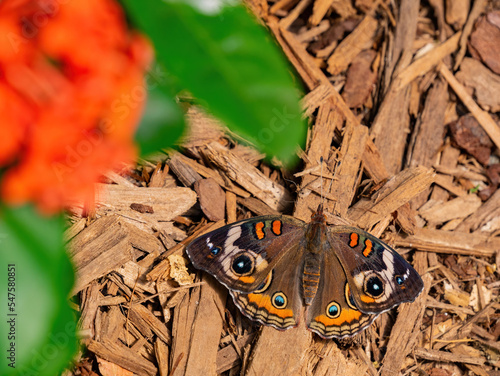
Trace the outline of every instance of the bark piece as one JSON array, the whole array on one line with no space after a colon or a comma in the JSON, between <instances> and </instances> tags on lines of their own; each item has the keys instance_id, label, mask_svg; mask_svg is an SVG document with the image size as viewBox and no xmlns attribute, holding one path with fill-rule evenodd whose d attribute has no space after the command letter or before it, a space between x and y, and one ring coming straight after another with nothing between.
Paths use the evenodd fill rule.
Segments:
<instances>
[{"instance_id":1,"label":"bark piece","mask_svg":"<svg viewBox=\"0 0 500 376\"><path fill-rule=\"evenodd\" d=\"M268 26L275 36L278 42L282 47L284 52L290 61L294 66L307 87L311 90L321 83L329 83L328 79L317 65L312 57L298 40L296 36L281 26L275 18L270 18L269 21Z\"/></svg>"},{"instance_id":2,"label":"bark piece","mask_svg":"<svg viewBox=\"0 0 500 376\"><path fill-rule=\"evenodd\" d=\"M135 313L138 319L144 322L151 331L160 339L167 344L171 344L171 334L168 328L154 315L152 311L145 306L141 304L133 304L130 309L130 313L129 317L133 317Z\"/></svg>"},{"instance_id":3,"label":"bark piece","mask_svg":"<svg viewBox=\"0 0 500 376\"><path fill-rule=\"evenodd\" d=\"M454 142L460 147L466 150L471 155L475 157L480 163L484 165L488 164L493 144L484 130L480 126L476 119L470 115L465 115L456 121L451 123L449 126Z\"/></svg>"},{"instance_id":4,"label":"bark piece","mask_svg":"<svg viewBox=\"0 0 500 376\"><path fill-rule=\"evenodd\" d=\"M345 101L348 107L353 108L357 108L363 106L368 99L374 87L377 76L376 73L372 69L373 62L376 56L376 52L371 49L362 51L359 55L355 57L348 69L347 72L346 82L342 93L342 97Z\"/></svg>"},{"instance_id":5,"label":"bark piece","mask_svg":"<svg viewBox=\"0 0 500 376\"><path fill-rule=\"evenodd\" d=\"M462 344L460 344L451 348L450 351L458 356L462 356L465 359L474 358L481 359L480 354L481 354L479 350L473 348L473 347ZM464 365L475 374L481 376L491 376L484 368L474 364L467 364L468 362ZM482 359L484 363L486 359Z\"/></svg>"},{"instance_id":6,"label":"bark piece","mask_svg":"<svg viewBox=\"0 0 500 376\"><path fill-rule=\"evenodd\" d=\"M494 74L480 62L471 58L465 58L460 66L460 70L456 75L457 79L465 86L473 89L475 98L480 106L485 110L491 112L500 112L500 75Z\"/></svg>"},{"instance_id":7,"label":"bark piece","mask_svg":"<svg viewBox=\"0 0 500 376\"><path fill-rule=\"evenodd\" d=\"M475 25L475 30L471 33L470 40L470 44L472 49L489 68L495 73L500 74L500 25L496 25L488 21L490 18L494 18L496 14L500 14L500 11L494 11L483 17L478 20Z\"/></svg>"},{"instance_id":8,"label":"bark piece","mask_svg":"<svg viewBox=\"0 0 500 376\"><path fill-rule=\"evenodd\" d=\"M464 104L469 110L486 132L488 135L498 148L500 148L500 128L498 125L487 112L483 111L475 102L465 89L445 66L441 63L440 68L440 72Z\"/></svg>"},{"instance_id":9,"label":"bark piece","mask_svg":"<svg viewBox=\"0 0 500 376\"><path fill-rule=\"evenodd\" d=\"M450 195L446 190L449 186L456 187L453 183L454 179L453 176L437 174L436 177L436 185L432 191L431 195L431 199L438 201L447 201ZM439 165L446 168L455 169L457 165L459 154L460 156L460 151L452 146L448 142L443 148L440 156ZM467 193L463 188L459 187L461 193L452 192L458 196L466 195ZM441 188L442 185L445 188ZM420 207L420 205L414 207Z\"/></svg>"},{"instance_id":10,"label":"bark piece","mask_svg":"<svg viewBox=\"0 0 500 376\"><path fill-rule=\"evenodd\" d=\"M329 99L332 94L333 86L329 84L321 84L319 85L308 93L302 98L301 103L304 113L304 115L308 117L312 115L316 109L320 107Z\"/></svg>"},{"instance_id":11,"label":"bark piece","mask_svg":"<svg viewBox=\"0 0 500 376\"><path fill-rule=\"evenodd\" d=\"M369 15L366 15L362 22L345 38L342 41L337 47L332 55L327 62L328 66L327 70L330 74L334 75L338 74L347 69L348 66L361 51L371 47L376 31L378 27L378 23L376 19Z\"/></svg>"},{"instance_id":12,"label":"bark piece","mask_svg":"<svg viewBox=\"0 0 500 376\"><path fill-rule=\"evenodd\" d=\"M214 179L209 178L207 179L201 179L195 182L194 187L195 190L198 195L201 209L208 219L215 222L225 218L225 194L221 187L217 183Z\"/></svg>"},{"instance_id":13,"label":"bark piece","mask_svg":"<svg viewBox=\"0 0 500 376\"><path fill-rule=\"evenodd\" d=\"M201 179L201 176L189 165L185 163L183 158L180 158L178 153L172 153L171 158L167 161L168 165L177 178L180 180L183 185L187 187L191 187L197 181Z\"/></svg>"}]
</instances>

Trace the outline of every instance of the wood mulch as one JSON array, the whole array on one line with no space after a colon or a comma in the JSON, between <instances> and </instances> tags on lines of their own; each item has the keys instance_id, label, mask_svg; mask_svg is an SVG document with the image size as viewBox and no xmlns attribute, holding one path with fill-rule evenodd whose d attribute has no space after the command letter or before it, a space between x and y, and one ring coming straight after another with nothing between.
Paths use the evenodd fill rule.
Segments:
<instances>
[{"instance_id":1,"label":"wood mulch","mask_svg":"<svg viewBox=\"0 0 500 376\"><path fill-rule=\"evenodd\" d=\"M259 152L247 145L194 105L187 111L191 130L180 152L164 154L121 175L110 175L98 188L98 209L83 218L81 208L75 208L67 235L78 278L72 294L77 295L81 341L87 348L68 375L354 375L500 375L500 315L498 267L500 260L500 153L500 2L483 0L467 1L439 0L419 1L355 0L246 0L249 7L272 32L304 84L303 110L310 123L306 149L297 151L302 164L293 172L267 164ZM187 244L201 234L239 219L266 214L287 213L307 221L319 202L322 189L330 224L347 223L367 230L393 246L411 262L424 279L425 289L416 301L383 314L366 331L350 340L323 340L301 327L283 332L253 324L241 316L224 287L191 266L184 253ZM320 172L320 157L325 161Z\"/></svg>"}]
</instances>

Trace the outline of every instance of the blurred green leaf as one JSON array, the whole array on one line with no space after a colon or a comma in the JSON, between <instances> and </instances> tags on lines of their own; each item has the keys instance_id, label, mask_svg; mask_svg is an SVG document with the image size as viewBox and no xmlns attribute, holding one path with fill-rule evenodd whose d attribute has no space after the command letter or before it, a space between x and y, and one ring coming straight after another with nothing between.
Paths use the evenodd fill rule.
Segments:
<instances>
[{"instance_id":1,"label":"blurred green leaf","mask_svg":"<svg viewBox=\"0 0 500 376\"><path fill-rule=\"evenodd\" d=\"M140 148L142 157L162 149L170 147L181 137L185 127L183 112L175 101L173 93L171 93L171 81L166 77L164 71L157 64L146 78L148 90L148 97L144 113L135 136Z\"/></svg>"},{"instance_id":2,"label":"blurred green leaf","mask_svg":"<svg viewBox=\"0 0 500 376\"><path fill-rule=\"evenodd\" d=\"M178 83L190 91L215 115L270 155L275 155L284 161L290 161L296 150L296 146L304 143L306 129L299 106L299 90L294 84L289 66L268 33L256 22L243 5L233 0L216 0L208 1L150 0L143 2L132 0L122 0L132 20L149 35L155 46L158 60L167 68L168 72L177 77Z\"/></svg>"},{"instance_id":3,"label":"blurred green leaf","mask_svg":"<svg viewBox=\"0 0 500 376\"><path fill-rule=\"evenodd\" d=\"M55 217L40 217L32 207L12 208L0 206L0 296L1 307L0 334L0 352L2 356L0 375L18 375L22 374L39 376L60 374L64 368L68 366L77 349L76 330L76 318L68 303L67 298L74 281L74 272L64 248L63 236L64 222L62 215ZM12 273L9 286L8 266L15 275L15 287L12 284ZM12 295L8 295L8 287L15 288ZM11 327L8 321L13 319L16 325ZM15 360L15 368L8 367L10 363ZM14 348L15 358L9 358Z\"/></svg>"}]
</instances>

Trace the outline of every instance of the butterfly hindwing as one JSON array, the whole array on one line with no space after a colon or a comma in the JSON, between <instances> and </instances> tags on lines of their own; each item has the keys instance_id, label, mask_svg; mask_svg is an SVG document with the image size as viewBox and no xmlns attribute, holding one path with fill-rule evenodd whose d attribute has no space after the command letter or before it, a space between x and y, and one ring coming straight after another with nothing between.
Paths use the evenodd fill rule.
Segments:
<instances>
[{"instance_id":1,"label":"butterfly hindwing","mask_svg":"<svg viewBox=\"0 0 500 376\"><path fill-rule=\"evenodd\" d=\"M316 333L323 338L330 338L335 337L340 338L353 335L360 332L371 324L377 315L367 314L360 311L354 303L346 277L342 267L339 261L332 250L328 250L324 255L321 272L321 278L316 295L312 303L307 309L306 323L309 329Z\"/></svg>"},{"instance_id":2,"label":"butterfly hindwing","mask_svg":"<svg viewBox=\"0 0 500 376\"><path fill-rule=\"evenodd\" d=\"M423 283L421 277L407 261L395 251L379 239L359 229L350 227L338 226L329 229L328 238L346 274L356 306L362 311L368 313L380 313L404 302L413 302L423 289Z\"/></svg>"},{"instance_id":3,"label":"butterfly hindwing","mask_svg":"<svg viewBox=\"0 0 500 376\"><path fill-rule=\"evenodd\" d=\"M241 293L229 290L235 303L244 315L255 321L283 330L297 326L302 306L303 306L300 290L300 278L301 276L304 252L300 249L301 245L297 243L290 251L286 260L282 258L270 272L258 290L250 293Z\"/></svg>"},{"instance_id":4,"label":"butterfly hindwing","mask_svg":"<svg viewBox=\"0 0 500 376\"><path fill-rule=\"evenodd\" d=\"M242 292L250 292L257 290L282 257L299 243L304 236L306 226L304 222L289 216L262 216L244 220L222 227L200 237L190 243L186 250L194 266L211 274L222 283L231 290Z\"/></svg>"}]
</instances>

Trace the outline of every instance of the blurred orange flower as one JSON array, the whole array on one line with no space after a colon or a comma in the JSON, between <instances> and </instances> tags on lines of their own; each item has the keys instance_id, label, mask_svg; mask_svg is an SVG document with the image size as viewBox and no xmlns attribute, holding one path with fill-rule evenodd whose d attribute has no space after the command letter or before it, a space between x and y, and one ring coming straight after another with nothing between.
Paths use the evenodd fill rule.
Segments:
<instances>
[{"instance_id":1,"label":"blurred orange flower","mask_svg":"<svg viewBox=\"0 0 500 376\"><path fill-rule=\"evenodd\" d=\"M2 0L0 4L0 168L4 171L1 176L0 187L2 200L14 204L34 201L44 212L54 212L75 203L93 198L93 184L107 171L119 169L136 158L133 136L146 100L145 72L152 58L152 49L146 38L129 30L121 7L113 0Z\"/></svg>"}]
</instances>

